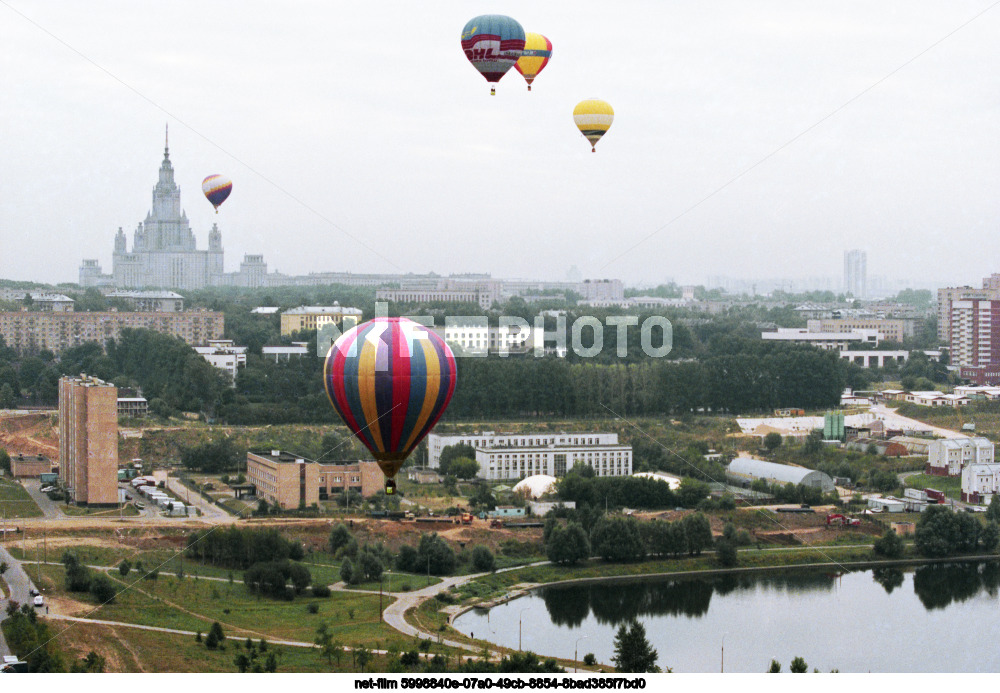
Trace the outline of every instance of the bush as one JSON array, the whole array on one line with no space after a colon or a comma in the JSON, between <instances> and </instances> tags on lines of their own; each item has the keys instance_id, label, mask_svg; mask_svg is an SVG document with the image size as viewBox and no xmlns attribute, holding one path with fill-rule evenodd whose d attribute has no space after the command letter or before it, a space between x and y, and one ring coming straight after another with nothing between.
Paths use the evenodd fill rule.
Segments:
<instances>
[{"instance_id":1,"label":"bush","mask_svg":"<svg viewBox=\"0 0 1000 693\"><path fill-rule=\"evenodd\" d=\"M307 605L307 611L311 614L317 614L319 610L319 605L316 603L311 603Z\"/></svg>"},{"instance_id":2,"label":"bush","mask_svg":"<svg viewBox=\"0 0 1000 693\"><path fill-rule=\"evenodd\" d=\"M99 604L105 604L113 602L117 591L115 586L106 575L100 574L95 576L90 580L89 591Z\"/></svg>"},{"instance_id":3,"label":"bush","mask_svg":"<svg viewBox=\"0 0 1000 693\"><path fill-rule=\"evenodd\" d=\"M312 596L320 598L325 598L330 597L331 591L327 585L313 584L311 587Z\"/></svg>"},{"instance_id":4,"label":"bush","mask_svg":"<svg viewBox=\"0 0 1000 693\"><path fill-rule=\"evenodd\" d=\"M882 537L874 542L873 549L875 555L890 559L896 559L902 557L905 547L903 539L890 529L885 532Z\"/></svg>"},{"instance_id":5,"label":"bush","mask_svg":"<svg viewBox=\"0 0 1000 693\"><path fill-rule=\"evenodd\" d=\"M495 558L492 552L486 546L476 546L472 552L472 564L475 570L482 572L492 572L495 568Z\"/></svg>"}]
</instances>

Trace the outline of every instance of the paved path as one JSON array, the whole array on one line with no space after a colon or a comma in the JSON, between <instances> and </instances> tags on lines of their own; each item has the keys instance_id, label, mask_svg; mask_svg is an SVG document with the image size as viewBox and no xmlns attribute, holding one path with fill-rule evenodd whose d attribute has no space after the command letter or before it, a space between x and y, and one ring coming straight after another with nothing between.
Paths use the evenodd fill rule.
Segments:
<instances>
[{"instance_id":1,"label":"paved path","mask_svg":"<svg viewBox=\"0 0 1000 693\"><path fill-rule=\"evenodd\" d=\"M46 519L59 519L67 517L61 508L61 503L52 500L45 494L40 492L41 484L37 478L32 479L26 479L22 481L22 485L41 510Z\"/></svg>"},{"instance_id":2,"label":"paved path","mask_svg":"<svg viewBox=\"0 0 1000 693\"><path fill-rule=\"evenodd\" d=\"M177 478L167 476L165 471L158 471L153 473L158 481L163 480L167 489L184 502L197 508L201 511L201 519L211 523L228 523L233 522L235 518L218 506L209 502L198 493L188 488Z\"/></svg>"},{"instance_id":3,"label":"paved path","mask_svg":"<svg viewBox=\"0 0 1000 693\"><path fill-rule=\"evenodd\" d=\"M10 594L4 599L0 599L0 621L6 619L6 607L10 600L16 601L20 604L31 604L33 599L29 591L34 588L20 561L14 559L4 547L0 545L0 562L8 563L8 570L4 573L3 577L10 590ZM0 655L8 655L13 654L9 649L0 630Z\"/></svg>"},{"instance_id":4,"label":"paved path","mask_svg":"<svg viewBox=\"0 0 1000 693\"><path fill-rule=\"evenodd\" d=\"M935 426L898 414L896 409L891 409L883 404L871 406L870 412L886 422L887 427L898 428L905 430L929 431L944 438L965 438L966 434L948 429Z\"/></svg>"}]
</instances>

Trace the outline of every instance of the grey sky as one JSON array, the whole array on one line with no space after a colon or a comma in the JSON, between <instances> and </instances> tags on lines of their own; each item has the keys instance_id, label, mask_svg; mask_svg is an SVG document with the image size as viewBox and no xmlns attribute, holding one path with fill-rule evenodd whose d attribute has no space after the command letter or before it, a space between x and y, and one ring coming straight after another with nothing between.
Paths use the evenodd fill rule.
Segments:
<instances>
[{"instance_id":1,"label":"grey sky","mask_svg":"<svg viewBox=\"0 0 1000 693\"><path fill-rule=\"evenodd\" d=\"M108 273L114 232L121 225L129 235L146 214L162 153L163 125L169 121L171 152L186 211L202 248L213 220L220 223L230 272L246 252L264 254L270 269L295 274L313 271L489 271L496 276L561 278L573 263L587 276L656 282L668 276L701 283L707 275L780 276L841 275L844 249L867 248L869 273L969 282L1000 268L994 259L1000 204L1000 61L997 56L1000 7L993 9L680 220L608 265L611 259L992 4L992 0L781 1L515 2L172 2L0 0L0 278L75 282L81 258L97 257ZM553 58L530 92L513 69L499 84L497 97L463 56L458 39L466 20L483 13L505 13L554 42ZM573 125L572 108L590 96L610 101L617 118L594 155ZM200 181L213 172L232 177L235 191L216 217L200 192ZM13 7L111 73L111 77L17 14ZM289 190L324 218L282 193Z\"/></svg>"}]
</instances>

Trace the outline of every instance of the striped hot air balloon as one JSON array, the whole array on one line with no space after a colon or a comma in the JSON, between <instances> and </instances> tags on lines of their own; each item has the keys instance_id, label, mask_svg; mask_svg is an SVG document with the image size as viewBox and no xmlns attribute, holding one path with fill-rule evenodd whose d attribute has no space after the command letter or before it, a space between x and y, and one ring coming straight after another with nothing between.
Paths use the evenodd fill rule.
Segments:
<instances>
[{"instance_id":1,"label":"striped hot air balloon","mask_svg":"<svg viewBox=\"0 0 1000 693\"><path fill-rule=\"evenodd\" d=\"M465 25L461 38L461 44L467 58L488 82L494 83L499 81L520 58L525 44L525 34L520 24L512 18L501 15L484 15L473 18ZM495 86L490 92L495 95Z\"/></svg>"},{"instance_id":2,"label":"striped hot air balloon","mask_svg":"<svg viewBox=\"0 0 1000 693\"><path fill-rule=\"evenodd\" d=\"M324 367L324 385L331 403L352 432L370 450L386 477L386 493L395 493L395 476L405 459L434 426L448 405L456 385L456 367L454 353L438 335L407 318L377 318L352 328L335 341L326 357Z\"/></svg>"},{"instance_id":3,"label":"striped hot air balloon","mask_svg":"<svg viewBox=\"0 0 1000 693\"><path fill-rule=\"evenodd\" d=\"M219 207L229 196L232 191L232 182L228 177L218 174L208 176L204 179L202 185L203 193L210 203L214 206L217 214Z\"/></svg>"},{"instance_id":4,"label":"striped hot air balloon","mask_svg":"<svg viewBox=\"0 0 1000 693\"><path fill-rule=\"evenodd\" d=\"M575 122L579 130L592 143L592 151L596 153L596 144L609 129L613 121L614 113L611 105L604 101L596 99L588 99L577 104L573 113Z\"/></svg>"},{"instance_id":5,"label":"striped hot air balloon","mask_svg":"<svg viewBox=\"0 0 1000 693\"><path fill-rule=\"evenodd\" d=\"M524 78L528 86L528 91L531 91L531 85L537 75L545 68L551 57L552 51L552 44L544 35L533 33L527 33L524 48L521 56L514 66Z\"/></svg>"}]
</instances>

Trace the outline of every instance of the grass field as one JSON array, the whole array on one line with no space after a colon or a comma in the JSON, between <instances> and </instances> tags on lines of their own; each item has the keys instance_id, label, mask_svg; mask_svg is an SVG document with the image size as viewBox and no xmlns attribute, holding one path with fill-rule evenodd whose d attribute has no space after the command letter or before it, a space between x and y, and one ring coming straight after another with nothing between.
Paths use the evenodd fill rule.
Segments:
<instances>
[{"instance_id":1,"label":"grass field","mask_svg":"<svg viewBox=\"0 0 1000 693\"><path fill-rule=\"evenodd\" d=\"M907 487L923 489L926 488L931 488L942 491L947 496L961 501L961 478L922 474L918 474L906 478L905 483Z\"/></svg>"},{"instance_id":2,"label":"grass field","mask_svg":"<svg viewBox=\"0 0 1000 693\"><path fill-rule=\"evenodd\" d=\"M139 512L132 503L128 503L120 511L118 507L112 508L92 508L79 506L63 505L61 508L64 513L69 516L108 517L118 517L119 515L128 517L135 516L139 516Z\"/></svg>"},{"instance_id":3,"label":"grass field","mask_svg":"<svg viewBox=\"0 0 1000 693\"><path fill-rule=\"evenodd\" d=\"M43 515L42 511L21 484L11 479L0 478L0 514L10 518L22 518L39 517Z\"/></svg>"}]
</instances>

